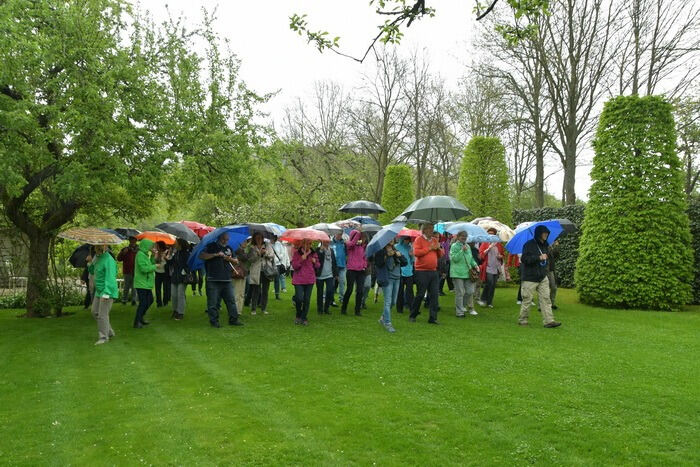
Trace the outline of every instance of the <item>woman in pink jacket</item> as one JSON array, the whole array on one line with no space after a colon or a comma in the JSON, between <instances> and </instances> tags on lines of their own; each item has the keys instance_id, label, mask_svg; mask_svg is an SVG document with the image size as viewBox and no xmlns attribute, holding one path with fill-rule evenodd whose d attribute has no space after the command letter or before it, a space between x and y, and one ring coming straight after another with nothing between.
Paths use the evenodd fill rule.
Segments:
<instances>
[{"instance_id":1,"label":"woman in pink jacket","mask_svg":"<svg viewBox=\"0 0 700 467\"><path fill-rule=\"evenodd\" d=\"M294 250L291 262L294 273L292 279L292 283L295 288L295 295L293 299L296 307L296 315L295 324L308 325L307 317L313 288L316 281L316 269L320 268L320 263L317 254L311 249L309 240L304 240L300 248Z\"/></svg>"},{"instance_id":2,"label":"woman in pink jacket","mask_svg":"<svg viewBox=\"0 0 700 467\"><path fill-rule=\"evenodd\" d=\"M355 285L356 286L355 305L355 316L361 316L361 308L365 278L365 271L367 268L367 260L365 257L365 238L360 231L354 230L350 233L349 241L346 244L347 256L346 289L342 304L341 314L347 314L347 307Z\"/></svg>"}]
</instances>

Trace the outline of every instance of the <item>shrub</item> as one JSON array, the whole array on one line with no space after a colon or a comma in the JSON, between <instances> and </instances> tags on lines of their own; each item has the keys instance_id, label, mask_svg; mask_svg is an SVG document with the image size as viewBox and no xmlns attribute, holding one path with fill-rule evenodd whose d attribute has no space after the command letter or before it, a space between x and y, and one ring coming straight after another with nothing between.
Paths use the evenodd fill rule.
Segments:
<instances>
[{"instance_id":1,"label":"shrub","mask_svg":"<svg viewBox=\"0 0 700 467\"><path fill-rule=\"evenodd\" d=\"M621 96L606 102L593 144L595 152L591 176L593 180L582 231L575 281L581 300L585 303L614 307L671 310L689 302L691 297L692 261L691 240L681 165L676 153L676 139L671 105L660 97Z\"/></svg>"},{"instance_id":2,"label":"shrub","mask_svg":"<svg viewBox=\"0 0 700 467\"><path fill-rule=\"evenodd\" d=\"M690 200L688 208L688 213L690 224L690 228L692 236L692 245L694 252L694 278L692 284L692 303L696 304L700 304L700 199L694 198Z\"/></svg>"},{"instance_id":3,"label":"shrub","mask_svg":"<svg viewBox=\"0 0 700 467\"><path fill-rule=\"evenodd\" d=\"M499 139L492 137L477 136L472 138L465 149L461 165L458 189L458 199L469 208L476 217L491 216L506 224L511 224L511 210L510 193L508 183L508 171L505 156L505 150Z\"/></svg>"},{"instance_id":4,"label":"shrub","mask_svg":"<svg viewBox=\"0 0 700 467\"><path fill-rule=\"evenodd\" d=\"M388 211L379 216L379 220L384 224L390 223L390 221L402 213L414 200L414 196L412 175L410 167L403 165L394 165L387 168L383 186L381 205Z\"/></svg>"}]
</instances>

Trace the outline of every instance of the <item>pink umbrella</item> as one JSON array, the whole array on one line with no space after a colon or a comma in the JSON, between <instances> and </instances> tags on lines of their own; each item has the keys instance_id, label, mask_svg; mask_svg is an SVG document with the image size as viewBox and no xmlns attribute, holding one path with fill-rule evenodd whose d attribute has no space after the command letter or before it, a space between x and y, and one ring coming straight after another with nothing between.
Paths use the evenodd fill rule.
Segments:
<instances>
[{"instance_id":1,"label":"pink umbrella","mask_svg":"<svg viewBox=\"0 0 700 467\"><path fill-rule=\"evenodd\" d=\"M421 232L417 230L413 229L409 229L403 228L398 234L399 237L409 237L413 239L417 238L417 237L421 236Z\"/></svg>"},{"instance_id":2,"label":"pink umbrella","mask_svg":"<svg viewBox=\"0 0 700 467\"><path fill-rule=\"evenodd\" d=\"M215 230L215 227L208 226L204 224L193 221L180 221L202 239L206 234Z\"/></svg>"},{"instance_id":3,"label":"pink umbrella","mask_svg":"<svg viewBox=\"0 0 700 467\"><path fill-rule=\"evenodd\" d=\"M297 243L304 240L319 241L330 241L330 237L324 232L309 228L295 228L293 229L288 229L280 238L281 241L285 241L293 243Z\"/></svg>"}]
</instances>

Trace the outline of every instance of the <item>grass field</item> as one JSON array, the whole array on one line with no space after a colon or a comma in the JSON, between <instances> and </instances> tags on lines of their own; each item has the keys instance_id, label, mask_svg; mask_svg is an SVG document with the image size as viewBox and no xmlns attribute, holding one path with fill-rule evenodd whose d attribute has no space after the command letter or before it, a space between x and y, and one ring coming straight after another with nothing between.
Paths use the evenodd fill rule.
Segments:
<instances>
[{"instance_id":1,"label":"grass field","mask_svg":"<svg viewBox=\"0 0 700 467\"><path fill-rule=\"evenodd\" d=\"M185 321L170 321L170 309L150 309L147 318L153 324L142 330L131 329L133 306L114 305L111 321L118 336L108 344L95 347L96 326L90 314L81 310L68 318L35 320L17 319L18 311L0 311L0 463L32 465L236 464L363 465L534 464L595 465L628 464L661 465L700 465L700 313L696 307L681 313L601 310L577 304L574 291L560 291L560 309L555 315L564 325L557 329L542 329L536 310L528 329L517 326L516 289L497 289L495 308L462 320L453 317L452 294L442 298L441 326L429 326L424 312L417 323L409 323L406 315L395 315L396 334L390 336L377 322L381 305L373 304L363 317L333 315L317 317L313 300L309 327L294 326L290 295L272 303L270 316L244 314L245 327L209 328L204 312L204 298L189 298Z\"/></svg>"}]
</instances>

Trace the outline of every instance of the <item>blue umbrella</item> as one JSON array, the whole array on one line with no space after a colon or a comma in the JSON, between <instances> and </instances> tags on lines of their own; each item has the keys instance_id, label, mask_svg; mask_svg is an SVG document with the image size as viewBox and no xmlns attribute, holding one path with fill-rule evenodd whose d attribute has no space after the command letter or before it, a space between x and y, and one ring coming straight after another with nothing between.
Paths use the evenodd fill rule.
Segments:
<instances>
[{"instance_id":1,"label":"blue umbrella","mask_svg":"<svg viewBox=\"0 0 700 467\"><path fill-rule=\"evenodd\" d=\"M447 225L446 231L451 234L455 235L461 231L465 231L468 236L468 241L471 242L473 237L479 237L488 236L488 232L484 229L478 225L467 222L461 222L457 223L451 223Z\"/></svg>"},{"instance_id":2,"label":"blue umbrella","mask_svg":"<svg viewBox=\"0 0 700 467\"><path fill-rule=\"evenodd\" d=\"M225 233L229 233L229 240L227 245L235 251L240 245L249 235L249 231L248 226L242 225L232 225L218 228L204 236L192 252L188 260L188 266L191 270L195 270L203 268L205 262L198 257L203 252L207 245L216 242L221 235Z\"/></svg>"},{"instance_id":3,"label":"blue umbrella","mask_svg":"<svg viewBox=\"0 0 700 467\"><path fill-rule=\"evenodd\" d=\"M490 235L486 234L488 235L469 236L468 238L468 242L472 243L495 243L500 242L502 241L498 235Z\"/></svg>"},{"instance_id":4,"label":"blue umbrella","mask_svg":"<svg viewBox=\"0 0 700 467\"><path fill-rule=\"evenodd\" d=\"M405 222L395 222L384 227L375 234L372 239L367 245L365 252L365 256L368 258L372 256L386 246L392 239L396 238L398 234L405 226Z\"/></svg>"},{"instance_id":5,"label":"blue umbrella","mask_svg":"<svg viewBox=\"0 0 700 467\"><path fill-rule=\"evenodd\" d=\"M549 220L547 221L535 222L528 226L521 228L515 235L506 245L506 249L512 254L521 254L525 243L534 238L535 229L539 226L545 226L550 232L548 239L548 243L552 244L563 231L563 228L559 220Z\"/></svg>"}]
</instances>

